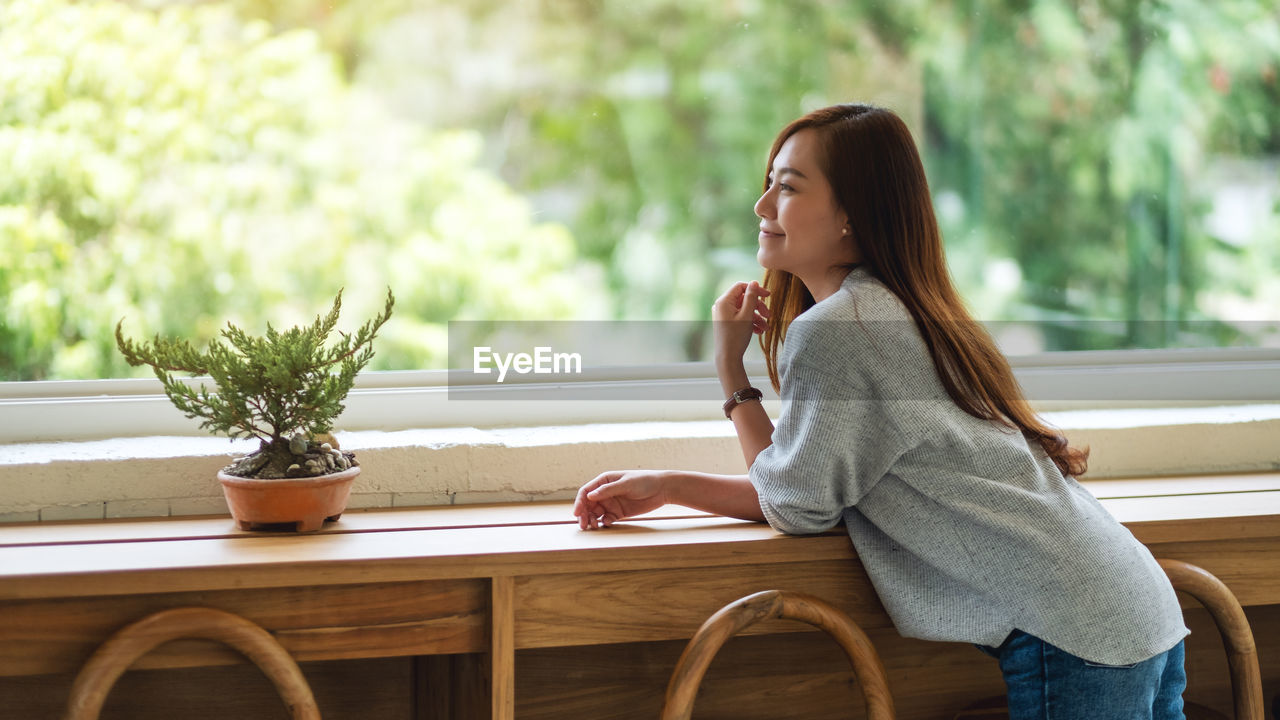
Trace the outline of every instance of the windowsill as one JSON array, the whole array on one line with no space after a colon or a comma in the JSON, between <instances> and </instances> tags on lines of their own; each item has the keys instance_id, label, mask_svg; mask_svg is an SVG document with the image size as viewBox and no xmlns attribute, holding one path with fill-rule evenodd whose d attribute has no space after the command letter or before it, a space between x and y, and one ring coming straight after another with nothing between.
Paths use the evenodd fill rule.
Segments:
<instances>
[{"instance_id":1,"label":"windowsill","mask_svg":"<svg viewBox=\"0 0 1280 720\"><path fill-rule=\"evenodd\" d=\"M593 368L571 379L514 380L502 385L474 383L442 370L361 373L346 400L339 426L352 431L466 427L575 425L610 423L681 422L717 419L723 392L711 362ZM1205 349L1057 352L1009 357L1016 378L1026 397L1041 411L1102 408L1183 407L1280 403L1280 348ZM169 436L202 436L196 423L175 410L155 378L0 383L0 448L7 443L43 442L49 438L80 441L116 437ZM748 376L758 378L767 399L776 401L763 361L747 361Z\"/></svg>"},{"instance_id":2,"label":"windowsill","mask_svg":"<svg viewBox=\"0 0 1280 720\"><path fill-rule=\"evenodd\" d=\"M745 472L733 426L722 420L706 421L621 423L482 429L468 427L338 433L344 449L356 452L364 470L353 489L350 508L395 507L570 499L581 484L603 470L630 467L676 467L723 473ZM75 442L22 443L0 446L0 522L12 522L227 514L214 474L234 456L252 449L255 443L211 437L163 436ZM1049 423L1064 430L1072 443L1091 446L1090 479L1280 470L1280 404L1178 408L1078 410L1043 413Z\"/></svg>"}]
</instances>

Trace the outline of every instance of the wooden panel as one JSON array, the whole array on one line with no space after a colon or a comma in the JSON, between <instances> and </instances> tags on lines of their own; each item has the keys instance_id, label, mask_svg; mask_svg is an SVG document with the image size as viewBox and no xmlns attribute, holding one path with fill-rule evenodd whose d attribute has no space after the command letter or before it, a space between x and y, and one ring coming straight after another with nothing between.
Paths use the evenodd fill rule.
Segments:
<instances>
[{"instance_id":1,"label":"wooden panel","mask_svg":"<svg viewBox=\"0 0 1280 720\"><path fill-rule=\"evenodd\" d=\"M451 690L453 683L450 655L417 656L413 662L413 719L456 717L450 711L453 701Z\"/></svg>"},{"instance_id":2,"label":"wooden panel","mask_svg":"<svg viewBox=\"0 0 1280 720\"><path fill-rule=\"evenodd\" d=\"M1280 490L1280 472L1255 472L1234 474L1115 478L1095 480L1086 479L1079 482L1098 498L1149 497L1179 495L1199 495Z\"/></svg>"},{"instance_id":3,"label":"wooden panel","mask_svg":"<svg viewBox=\"0 0 1280 720\"><path fill-rule=\"evenodd\" d=\"M206 517L128 519L0 524L0 546L20 546L89 543L110 543L189 539L231 539L258 538L274 535L284 537L297 536L294 532L241 531L228 516ZM337 522L327 523L316 534L360 533L411 530L446 529L552 524L576 525L571 502L552 502L484 504L414 508L386 508L347 510ZM709 514L677 506L667 506L645 516L646 520L677 519L708 516Z\"/></svg>"},{"instance_id":4,"label":"wooden panel","mask_svg":"<svg viewBox=\"0 0 1280 720\"><path fill-rule=\"evenodd\" d=\"M470 653L451 656L452 664L451 713L446 717L475 719L488 718L491 712L491 695L489 679L491 672L488 653Z\"/></svg>"},{"instance_id":5,"label":"wooden panel","mask_svg":"<svg viewBox=\"0 0 1280 720\"><path fill-rule=\"evenodd\" d=\"M515 614L514 601L514 583L511 577L496 577L492 579L490 642L491 717L495 720L514 720L515 666L514 623Z\"/></svg>"},{"instance_id":6,"label":"wooden panel","mask_svg":"<svg viewBox=\"0 0 1280 720\"><path fill-rule=\"evenodd\" d=\"M410 508L349 509L338 522L326 524L318 534L331 534L436 529L451 529L549 524L575 524L570 501L483 504ZM229 517L222 515L180 518L118 519L61 522L15 523L0 525L0 546L169 540L186 538L225 539L264 537L263 531L247 532L237 529ZM1082 485L1101 498L1143 498L1164 496L1219 495L1264 491L1280 491L1280 472L1258 472L1194 476L1119 478L1080 481ZM677 506L668 506L646 516L646 520L706 517L704 513ZM278 533L287 537L294 533Z\"/></svg>"},{"instance_id":7,"label":"wooden panel","mask_svg":"<svg viewBox=\"0 0 1280 720\"><path fill-rule=\"evenodd\" d=\"M695 708L695 718L747 720L786 717L826 720L863 717L860 695L844 657L834 642L818 632L736 638L725 645L705 677ZM549 720L567 717L606 717L622 720L657 718L668 679L685 644L683 640L656 642L522 650L518 654L517 715L522 720ZM900 720L933 720L948 718L978 699L1004 695L1004 687L996 662L968 645L904 639L888 628L868 632L884 662ZM1188 699L1224 711L1230 708L1229 680L1222 645L1210 618L1202 609L1187 611L1187 623L1194 633L1187 639ZM1280 605L1248 608L1259 649L1265 698L1280 694Z\"/></svg>"},{"instance_id":8,"label":"wooden panel","mask_svg":"<svg viewBox=\"0 0 1280 720\"><path fill-rule=\"evenodd\" d=\"M1171 543L1152 544L1148 547L1156 557L1180 560L1197 565L1215 575L1229 587L1244 606L1280 604L1280 537L1203 542Z\"/></svg>"},{"instance_id":9,"label":"wooden panel","mask_svg":"<svg viewBox=\"0 0 1280 720\"><path fill-rule=\"evenodd\" d=\"M790 718L816 720L864 718L862 694L847 660L835 642L820 632L736 637L721 649L704 679L696 701L694 717L751 720ZM549 648L520 651L517 716L523 720L597 716L635 720L658 717L669 676L685 644L683 640L574 648ZM1004 686L995 663L968 644L932 643L902 638L891 629L878 629L867 632L884 662L899 718L943 718L972 698L1002 693Z\"/></svg>"},{"instance_id":10,"label":"wooden panel","mask_svg":"<svg viewBox=\"0 0 1280 720\"><path fill-rule=\"evenodd\" d=\"M1139 541L1149 545L1173 542L1197 541L1236 540L1263 537L1280 537L1280 515L1263 515L1265 516L1232 517L1192 520L1162 520L1124 523Z\"/></svg>"},{"instance_id":11,"label":"wooden panel","mask_svg":"<svg viewBox=\"0 0 1280 720\"><path fill-rule=\"evenodd\" d=\"M516 578L516 647L523 648L645 641L691 637L703 621L722 606L745 595L773 588L811 593L829 601L846 612L864 628L885 627L890 622L861 565L852 559L733 567L691 568L603 573L589 572ZM770 621L753 626L747 633L792 632L798 625L783 621Z\"/></svg>"},{"instance_id":12,"label":"wooden panel","mask_svg":"<svg viewBox=\"0 0 1280 720\"><path fill-rule=\"evenodd\" d=\"M1280 643L1280 604L1264 607L1246 608L1258 649L1264 697L1274 712L1280 709ZM1274 720L1280 720L1280 716L1276 716Z\"/></svg>"},{"instance_id":13,"label":"wooden panel","mask_svg":"<svg viewBox=\"0 0 1280 720\"><path fill-rule=\"evenodd\" d=\"M415 718L419 720L460 718L477 719L490 717L492 702L490 691L488 653L469 653L452 655L424 656L416 659Z\"/></svg>"},{"instance_id":14,"label":"wooden panel","mask_svg":"<svg viewBox=\"0 0 1280 720\"><path fill-rule=\"evenodd\" d=\"M1117 520L1129 527L1140 540L1147 543L1160 542L1223 539L1263 535L1280 536L1280 491L1200 495L1104 499L1099 501Z\"/></svg>"},{"instance_id":15,"label":"wooden panel","mask_svg":"<svg viewBox=\"0 0 1280 720\"><path fill-rule=\"evenodd\" d=\"M107 698L101 720L226 720L288 720L288 714L268 680L254 667L245 665L209 668L127 671ZM412 720L411 658L301 663L324 720ZM73 675L44 675L24 678L0 678L0 716L28 720L56 720L62 716Z\"/></svg>"},{"instance_id":16,"label":"wooden panel","mask_svg":"<svg viewBox=\"0 0 1280 720\"><path fill-rule=\"evenodd\" d=\"M707 718L749 718L790 717L839 718L864 717L862 697L847 660L832 641L819 634L776 636L782 640L791 639L786 645L768 643L757 649L743 645L735 652L726 651L723 662L742 665L741 669L722 669L717 676L707 678L699 703ZM868 632L885 666L898 718L945 718L968 702L968 698L1000 694L1004 688L996 662L970 645L958 643L937 643L903 638L889 627ZM817 690L815 695L808 695L809 686L825 687L839 692Z\"/></svg>"},{"instance_id":17,"label":"wooden panel","mask_svg":"<svg viewBox=\"0 0 1280 720\"><path fill-rule=\"evenodd\" d=\"M215 589L483 577L539 573L572 572L588 564L602 570L668 567L675 552L686 567L787 561L799 557L822 559L853 556L848 536L841 531L800 538L781 535L763 524L718 517L624 522L604 532L583 532L574 524L245 538L236 540L180 540L116 545L109 543L63 546L0 547L0 600L111 595Z\"/></svg>"},{"instance_id":18,"label":"wooden panel","mask_svg":"<svg viewBox=\"0 0 1280 720\"><path fill-rule=\"evenodd\" d=\"M0 603L5 622L0 625L0 676L75 671L111 633L153 612L172 607L192 605L212 607L239 614L269 630L297 660L309 660L477 651L484 649L487 635L488 584L479 579L368 585L348 585L224 591ZM156 649L138 662L140 668L216 665L244 662L236 651L209 641L176 641Z\"/></svg>"},{"instance_id":19,"label":"wooden panel","mask_svg":"<svg viewBox=\"0 0 1280 720\"><path fill-rule=\"evenodd\" d=\"M539 525L278 536L70 545L0 546L0 599L89 596L219 589L229 587L283 587L292 585L379 582L572 572L587 565L601 571L668 567L675 552L684 567L749 564L852 557L849 540L842 530L811 537L783 537L765 525L715 517L631 521L602 532L581 532L575 524L554 523ZM1215 495L1114 499L1103 503L1142 540L1149 543L1280 534L1280 491Z\"/></svg>"},{"instance_id":20,"label":"wooden panel","mask_svg":"<svg viewBox=\"0 0 1280 720\"><path fill-rule=\"evenodd\" d=\"M418 716L493 717L566 715L569 707L610 717L654 716L665 681L684 642L713 611L740 596L772 587L812 593L836 603L871 633L885 657L902 717L947 717L976 696L1000 691L993 664L969 647L897 639L843 529L810 537L784 537L764 525L714 517L672 517L624 523L605 532L581 532L570 520L487 527L457 526L483 516L437 511L372 520L365 529L304 536L251 534L169 540L158 525L151 537L76 544L24 541L0 549L0 675L73 672L108 634L153 611L183 605L204 605L236 612L266 627L300 660L447 653L448 661L417 661L402 692ZM1227 494L1140 497L1136 486L1103 503L1160 557L1187 560L1220 576L1258 618L1267 696L1275 694L1280 634L1280 491L1251 489ZM705 717L846 716L853 691L843 659L829 640L796 624L776 621L749 630L778 636L741 638L725 649L724 669L705 684ZM142 668L223 665L242 661L236 653L216 644L188 641L168 644L139 663ZM1224 691L1212 667L1221 651L1190 642L1194 690L1213 704ZM0 681L0 691L12 693L26 682L48 685L50 675ZM633 680L615 673L638 662L652 665ZM560 674L536 686L544 660ZM423 524L409 530L392 526L414 519ZM1213 631L1193 626L1199 641Z\"/></svg>"},{"instance_id":21,"label":"wooden panel","mask_svg":"<svg viewBox=\"0 0 1280 720\"><path fill-rule=\"evenodd\" d=\"M695 717L746 720L786 717L820 720L862 717L859 693L839 647L819 632L740 637L725 645L702 684ZM596 717L647 720L657 716L665 687L685 640L522 650L518 654L516 717L525 720ZM227 717L260 720L286 718L265 679L249 666L190 670L138 671L127 673L108 702L108 718L210 720ZM929 643L901 638L887 628L869 632L885 663L901 720L947 719L970 702L1003 693L995 662L964 644ZM407 716L406 703L414 694L406 685L408 659L344 661L302 664L326 720L369 718L474 718L480 715L459 699L441 706L418 704L415 713ZM1189 686L1186 698L1224 711L1229 704L1227 673L1220 642L1206 613L1189 610L1186 620L1194 633L1187 639ZM71 675L0 679L0 704L7 717L40 720L56 719L71 682ZM1259 650L1267 699L1280 692L1280 605L1248 608ZM439 664L449 681L444 691L462 693L482 654L419 659ZM418 688L418 698L431 688Z\"/></svg>"}]
</instances>

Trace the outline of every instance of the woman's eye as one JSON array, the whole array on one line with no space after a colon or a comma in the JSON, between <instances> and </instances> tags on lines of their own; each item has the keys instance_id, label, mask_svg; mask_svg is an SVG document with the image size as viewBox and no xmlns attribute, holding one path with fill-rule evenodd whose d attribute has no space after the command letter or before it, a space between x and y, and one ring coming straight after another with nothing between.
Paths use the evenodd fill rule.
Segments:
<instances>
[{"instance_id":1,"label":"woman's eye","mask_svg":"<svg viewBox=\"0 0 1280 720\"><path fill-rule=\"evenodd\" d=\"M776 184L781 192L792 192L795 190L791 186L785 183L776 183L772 177L767 178L766 191L771 188Z\"/></svg>"}]
</instances>

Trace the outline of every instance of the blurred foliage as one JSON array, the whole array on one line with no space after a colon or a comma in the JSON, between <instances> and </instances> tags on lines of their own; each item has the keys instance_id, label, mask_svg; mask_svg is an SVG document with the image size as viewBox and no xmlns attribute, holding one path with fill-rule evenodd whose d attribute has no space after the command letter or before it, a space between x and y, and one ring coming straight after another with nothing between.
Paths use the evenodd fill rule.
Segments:
<instances>
[{"instance_id":1,"label":"blurred foliage","mask_svg":"<svg viewBox=\"0 0 1280 720\"><path fill-rule=\"evenodd\" d=\"M573 239L562 225L536 222L530 204L478 163L483 141L477 131L432 131L392 116L377 99L346 82L335 59L310 29L275 32L267 22L244 19L224 4L144 10L118 3L19 2L0 5L0 188L0 296L5 297L0 328L0 379L110 377L131 374L113 345L112 327L125 315L134 331L208 341L226 321L259 332L267 323L294 325L343 286L353 317L374 315L388 285L398 294L402 316L383 331L376 368L443 365L448 319L566 317L590 297L592 282L575 271Z\"/></svg>"},{"instance_id":2,"label":"blurred foliage","mask_svg":"<svg viewBox=\"0 0 1280 720\"><path fill-rule=\"evenodd\" d=\"M981 314L1041 322L1051 348L1154 347L1258 342L1267 329L1250 320L1280 321L1280 296L1266 279L1280 273L1280 207L1262 208L1264 217L1253 217L1250 236L1226 243L1205 221L1223 185L1205 177L1223 157L1253 159L1255 168L1275 174L1280 153L1280 17L1267 2L1178 0L1164 2L1042 1L1027 5L974 1L950 5L952 16L934 18L940 31L929 48L924 101L930 110L926 135L935 194L958 198L947 218L950 257L961 280L982 303ZM1022 279L1014 294L992 291L992 258L1012 258ZM1256 188L1279 198L1280 184L1265 180ZM1229 308L1215 301L1224 291L1242 301ZM1122 324L1082 323L1080 319L1124 320ZM1105 324L1119 332L1099 333Z\"/></svg>"},{"instance_id":3,"label":"blurred foliage","mask_svg":"<svg viewBox=\"0 0 1280 720\"><path fill-rule=\"evenodd\" d=\"M1275 343L1280 315L1280 288L1267 280L1280 274L1280 82L1280 16L1263 0L1075 1L971 0L864 3L645 0L641 2L381 0L374 34L342 40L353 78L423 124L482 128L489 141L488 162L552 216L571 226L580 254L603 265L611 292L611 318L697 318L730 281L757 275L752 209L768 143L781 125L808 110L834 101L872 101L904 114L923 148L956 280L980 319L1035 322L1033 349L1079 349ZM1233 210L1241 194L1256 196L1233 238L1208 220ZM296 15L245 1L284 28ZM338 3L330 18L344 28L350 3ZM1240 160L1254 178L1223 177ZM694 357L703 339L689 338Z\"/></svg>"},{"instance_id":4,"label":"blurred foliage","mask_svg":"<svg viewBox=\"0 0 1280 720\"><path fill-rule=\"evenodd\" d=\"M286 321L342 286L360 316L376 307L378 289L391 284L402 308L383 331L377 367L432 367L442 361L445 320L586 317L699 319L728 282L757 276L753 210L769 142L783 123L831 101L870 101L899 110L921 142L955 279L981 319L1034 321L1030 350L1268 343L1245 320L1280 320L1280 80L1280 17L1266 0L906 0L885 3L639 0L225 0L186 8L158 0L133 4L10 2L0 10L0 281L6 301L0 335L0 377L25 378L118 375L125 369L111 351L110 328L121 315L139 318L144 331L208 338L222 322ZM706 338L683 337L687 357L698 357Z\"/></svg>"}]
</instances>

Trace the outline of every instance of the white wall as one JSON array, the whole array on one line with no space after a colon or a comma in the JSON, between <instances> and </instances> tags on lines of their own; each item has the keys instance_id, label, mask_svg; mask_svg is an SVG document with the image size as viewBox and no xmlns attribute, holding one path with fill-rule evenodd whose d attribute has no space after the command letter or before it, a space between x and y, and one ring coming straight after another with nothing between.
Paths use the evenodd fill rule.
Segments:
<instances>
[{"instance_id":1,"label":"white wall","mask_svg":"<svg viewBox=\"0 0 1280 720\"><path fill-rule=\"evenodd\" d=\"M604 424L495 429L454 428L385 432L368 431L337 434L344 450L354 451L364 470L354 485L349 508L394 507L572 498L576 488L603 470L629 468L676 468L739 474L746 468L731 424L721 421ZM232 443L220 438L154 437L67 443L0 444L0 522L11 522L227 514L215 473L233 457L255 447L247 442ZM1045 413L1043 418L1065 431L1072 443L1091 446L1090 478L1280 470L1280 404L1145 410L1105 410Z\"/></svg>"}]
</instances>

